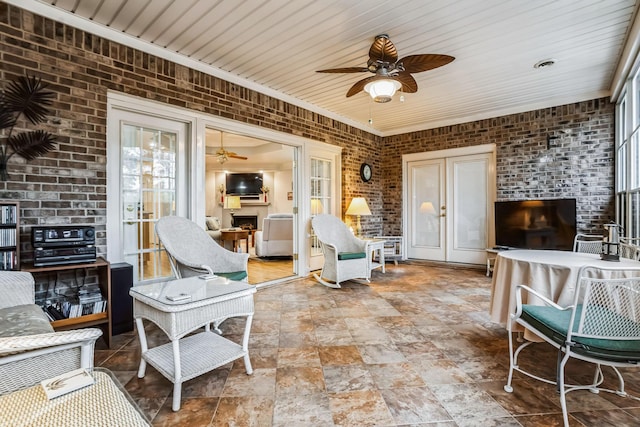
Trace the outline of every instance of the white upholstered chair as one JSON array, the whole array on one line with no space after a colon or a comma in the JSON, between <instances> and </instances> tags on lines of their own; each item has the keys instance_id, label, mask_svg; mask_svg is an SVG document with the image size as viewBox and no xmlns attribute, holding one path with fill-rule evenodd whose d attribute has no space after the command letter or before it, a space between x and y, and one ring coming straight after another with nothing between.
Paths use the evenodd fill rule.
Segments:
<instances>
[{"instance_id":1,"label":"white upholstered chair","mask_svg":"<svg viewBox=\"0 0 640 427\"><path fill-rule=\"evenodd\" d=\"M281 256L293 256L293 214L287 213L281 213L279 214L271 214L264 218L261 230L255 232L255 252L258 257Z\"/></svg>"},{"instance_id":2,"label":"white upholstered chair","mask_svg":"<svg viewBox=\"0 0 640 427\"><path fill-rule=\"evenodd\" d=\"M573 251L576 252L598 254L602 253L602 249L603 237L602 235L589 234L577 233L574 239L574 244Z\"/></svg>"},{"instance_id":3,"label":"white upholstered chair","mask_svg":"<svg viewBox=\"0 0 640 427\"><path fill-rule=\"evenodd\" d=\"M247 281L248 277L247 267L249 254L232 252L217 244L206 232L194 222L186 218L174 216L167 216L159 219L155 226L156 233L169 257L174 275L178 278L182 278L200 275L214 274L238 281Z\"/></svg>"},{"instance_id":4,"label":"white upholstered chair","mask_svg":"<svg viewBox=\"0 0 640 427\"><path fill-rule=\"evenodd\" d=\"M369 281L370 271L367 256L369 252L367 241L355 237L340 219L332 215L320 214L312 218L312 227L320 243L324 256L324 263L320 275L314 274L315 278L323 285L334 288L340 288L340 282L352 279L364 279Z\"/></svg>"},{"instance_id":5,"label":"white upholstered chair","mask_svg":"<svg viewBox=\"0 0 640 427\"><path fill-rule=\"evenodd\" d=\"M35 302L34 278L28 272L0 271L0 346L0 395L23 389L37 384L43 380L80 368L93 369L95 341L102 335L102 330L95 328L89 328L56 332L52 328L48 318Z\"/></svg>"}]
</instances>

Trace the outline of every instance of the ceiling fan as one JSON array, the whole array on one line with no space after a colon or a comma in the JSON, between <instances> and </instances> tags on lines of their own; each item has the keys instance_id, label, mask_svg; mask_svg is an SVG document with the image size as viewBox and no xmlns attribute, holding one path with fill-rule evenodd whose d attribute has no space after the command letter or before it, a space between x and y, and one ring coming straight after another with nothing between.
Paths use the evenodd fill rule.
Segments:
<instances>
[{"instance_id":1,"label":"ceiling fan","mask_svg":"<svg viewBox=\"0 0 640 427\"><path fill-rule=\"evenodd\" d=\"M379 34L375 39L369 51L369 59L366 67L352 67L318 70L319 73L351 73L370 72L376 74L356 82L349 90L346 96L350 97L363 90L369 93L375 102L389 102L397 89L407 93L415 93L417 89L417 83L411 73L417 73L437 68L452 62L455 58L449 55L433 54L426 54L410 55L398 60L398 54L396 48L387 34Z\"/></svg>"},{"instance_id":2,"label":"ceiling fan","mask_svg":"<svg viewBox=\"0 0 640 427\"><path fill-rule=\"evenodd\" d=\"M216 152L217 157L217 161L221 164L223 164L231 158L243 160L247 160L248 158L244 156L241 156L234 152L228 151L224 149L223 141L224 137L224 132L220 132L220 148Z\"/></svg>"}]
</instances>

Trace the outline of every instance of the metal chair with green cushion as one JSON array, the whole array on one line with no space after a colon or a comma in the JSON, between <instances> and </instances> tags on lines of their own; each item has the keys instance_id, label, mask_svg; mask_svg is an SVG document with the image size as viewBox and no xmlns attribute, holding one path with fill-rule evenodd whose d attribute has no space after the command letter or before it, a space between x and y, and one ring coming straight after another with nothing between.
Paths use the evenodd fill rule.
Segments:
<instances>
[{"instance_id":1,"label":"metal chair with green cushion","mask_svg":"<svg viewBox=\"0 0 640 427\"><path fill-rule=\"evenodd\" d=\"M576 390L605 391L627 396L624 386L624 380L618 368L623 367L637 367L640 362L640 267L631 269L601 268L587 266L579 270L573 303L567 307L562 307L525 285L516 285L516 312L511 315L509 326L510 369L505 391L512 392L513 372L517 371L537 380L556 385L559 392L565 427L569 425L565 393ZM533 343L527 340L515 349L513 341L513 328L516 322L559 350L555 381L537 376L517 365L520 352ZM570 357L595 364L596 368L593 383L584 385L565 384L565 366ZM604 380L601 365L609 366L615 371L619 382L619 389L613 390L600 387ZM544 305L522 304L525 298L542 301Z\"/></svg>"},{"instance_id":2,"label":"metal chair with green cushion","mask_svg":"<svg viewBox=\"0 0 640 427\"><path fill-rule=\"evenodd\" d=\"M576 252L598 254L602 253L603 235L588 234L578 233L574 238L574 242L573 251Z\"/></svg>"},{"instance_id":3,"label":"metal chair with green cushion","mask_svg":"<svg viewBox=\"0 0 640 427\"><path fill-rule=\"evenodd\" d=\"M320 243L324 256L324 263L320 274L313 275L323 285L333 288L340 288L340 282L353 279L364 279L369 281L370 270L367 255L369 253L367 241L355 237L340 219L332 215L322 214L315 216L312 220L312 227Z\"/></svg>"}]
</instances>

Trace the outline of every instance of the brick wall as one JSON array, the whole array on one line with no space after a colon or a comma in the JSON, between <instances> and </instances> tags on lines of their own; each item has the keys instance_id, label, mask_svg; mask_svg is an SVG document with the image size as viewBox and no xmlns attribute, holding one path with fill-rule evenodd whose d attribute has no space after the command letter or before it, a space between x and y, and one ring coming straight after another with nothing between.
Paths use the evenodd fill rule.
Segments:
<instances>
[{"instance_id":1,"label":"brick wall","mask_svg":"<svg viewBox=\"0 0 640 427\"><path fill-rule=\"evenodd\" d=\"M21 200L23 256L30 257L29 227L39 224L90 224L96 227L99 253L106 254L106 188L109 178L106 174L106 92L111 90L235 120L340 146L343 150L343 213L352 197L365 196L375 215L361 219L365 235L399 234L401 230L401 154L474 145L492 142L498 144L498 199L540 197L578 197L580 229L592 229L612 216L613 132L613 107L603 99L391 137L382 138L304 109L140 51L101 38L0 2L0 83L26 73L42 77L56 94L54 113L45 128L57 135L58 149L29 163L14 155L9 165L9 181L0 183L0 199ZM546 134L569 128L571 133L550 150L546 150ZM359 165L365 161L373 165L373 180L363 184L359 177Z\"/></svg>"},{"instance_id":2,"label":"brick wall","mask_svg":"<svg viewBox=\"0 0 640 427\"><path fill-rule=\"evenodd\" d=\"M497 147L497 200L513 200L543 198L577 198L577 230L585 232L602 232L602 224L614 219L614 105L603 98L589 101L423 131L387 137L383 145L384 232L389 235L400 235L402 228L401 220L402 200L398 196L402 191L402 155L406 154L494 143ZM554 138L548 146L547 134Z\"/></svg>"},{"instance_id":3,"label":"brick wall","mask_svg":"<svg viewBox=\"0 0 640 427\"><path fill-rule=\"evenodd\" d=\"M29 232L31 226L39 224L87 224L96 226L99 253L106 254L106 139L107 89L235 120L343 147L343 192L346 201L357 195L366 195L377 212L369 223L380 224L382 203L379 180L366 186L359 184L359 163L366 161L379 168L380 162L377 148L380 138L366 132L287 103L140 51L98 37L0 2L0 79L2 83L26 73L43 78L56 95L52 116L46 128L57 135L58 149L29 163L14 156L9 165L9 181L0 183L0 199L17 199L21 201L23 259L28 259L31 251Z\"/></svg>"}]
</instances>

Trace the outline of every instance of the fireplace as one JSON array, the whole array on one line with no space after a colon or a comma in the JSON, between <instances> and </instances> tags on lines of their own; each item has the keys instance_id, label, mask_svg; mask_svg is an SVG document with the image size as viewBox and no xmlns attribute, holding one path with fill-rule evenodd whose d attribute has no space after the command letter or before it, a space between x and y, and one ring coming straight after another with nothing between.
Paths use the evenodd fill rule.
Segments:
<instances>
[{"instance_id":1,"label":"fireplace","mask_svg":"<svg viewBox=\"0 0 640 427\"><path fill-rule=\"evenodd\" d=\"M239 227L245 230L252 230L258 228L258 215L232 215L232 227Z\"/></svg>"}]
</instances>

